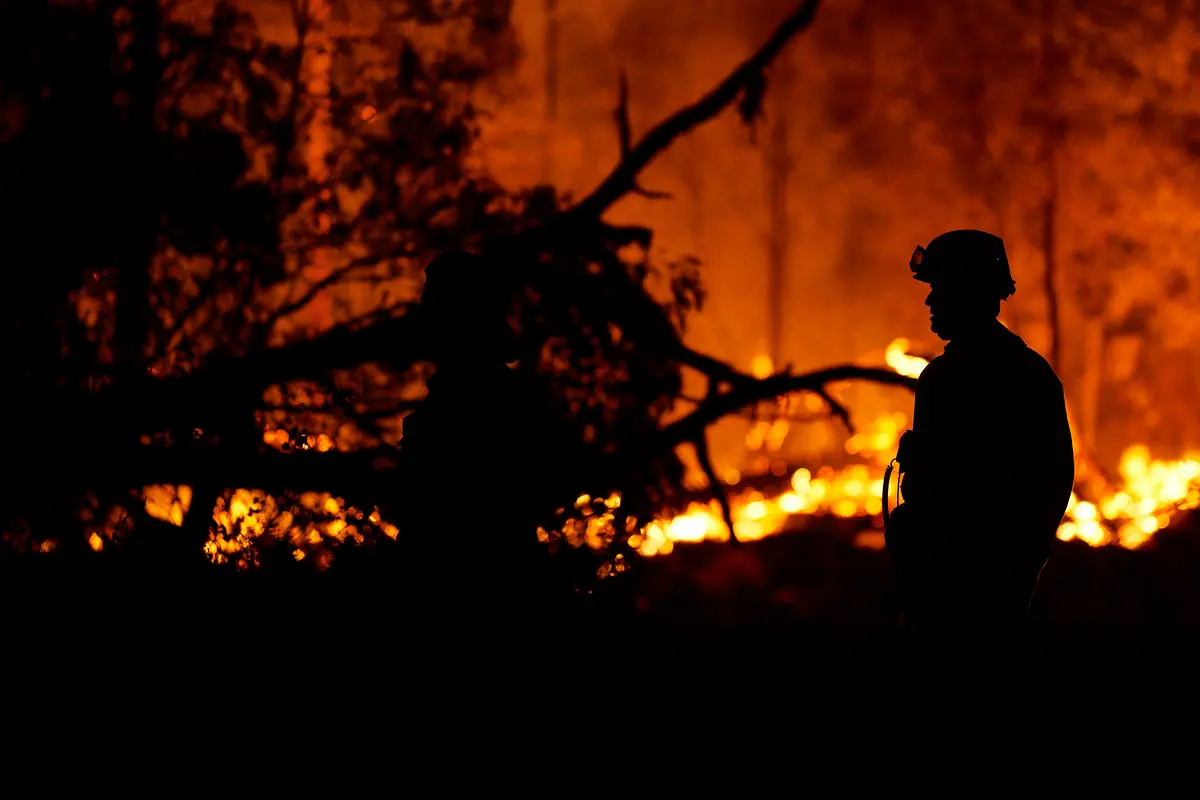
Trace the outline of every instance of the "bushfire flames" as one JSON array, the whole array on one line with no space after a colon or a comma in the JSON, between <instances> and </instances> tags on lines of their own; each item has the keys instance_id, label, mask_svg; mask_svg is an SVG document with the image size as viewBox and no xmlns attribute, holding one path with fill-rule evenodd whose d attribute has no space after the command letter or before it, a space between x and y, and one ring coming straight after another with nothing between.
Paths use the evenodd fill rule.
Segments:
<instances>
[{"instance_id":1,"label":"bushfire flames","mask_svg":"<svg viewBox=\"0 0 1200 800\"><path fill-rule=\"evenodd\" d=\"M751 541L777 534L806 518L831 517L859 527L855 542L862 547L882 547L882 475L909 420L903 413L882 416L846 440L846 452L862 462L836 470L828 466L775 473L785 488L772 492L739 487L747 478L731 470L724 478L738 540ZM312 557L321 569L332 564L334 547L347 543L358 543L379 533L394 539L398 530L374 511L347 506L341 498L313 491L284 499L240 488L217 502L205 551L214 563L233 563L242 568L257 566L260 541L289 546L296 561ZM1057 535L1063 540L1078 539L1092 546L1113 545L1136 549L1169 524L1176 512L1200 506L1200 454L1177 462L1154 461L1146 447L1137 444L1125 450L1120 463L1120 485L1101 497L1086 497L1078 486ZM630 547L644 557L669 554L677 543L730 540L718 502L694 502L681 514L643 522L628 517L624 522ZM538 530L541 541L562 540L574 547L602 548L613 541L621 497L594 498L583 494L555 531ZM146 486L144 496L146 514L179 527L192 502L190 487ZM908 352L908 341L898 338L886 348L886 364L898 373L917 377L928 362ZM101 551L112 534L97 530L88 539L93 550ZM601 574L624 570L627 565L619 556ZM282 431L266 431L264 441L278 446ZM323 437L311 445L324 452L333 446Z\"/></svg>"},{"instance_id":2,"label":"bushfire flames","mask_svg":"<svg viewBox=\"0 0 1200 800\"><path fill-rule=\"evenodd\" d=\"M787 530L789 520L806 515L831 516L863 523L855 541L863 547L882 548L882 491L884 470L894 455L899 438L908 425L907 416L898 413L877 418L869 428L848 438L845 450L865 462L837 470L828 467L796 469L786 490L768 494L754 489L737 492L740 475L727 475L735 534L740 541L758 540ZM1169 524L1176 512L1200 506L1200 455L1173 462L1153 461L1147 448L1137 444L1125 450L1120 462L1121 487L1104 497L1084 499L1074 492L1057 536L1063 540L1079 539L1092 546L1113 545L1136 549ZM730 537L717 500L694 503L681 515L652 521L630 538L630 544L644 556L667 554L679 542L728 541ZM600 512L569 520L562 533L574 544L597 543L611 514ZM909 342L898 338L886 349L886 362L894 371L916 378L928 362L907 352ZM580 498L579 507L588 512L593 506L587 496ZM611 509L615 497L605 503Z\"/></svg>"}]
</instances>

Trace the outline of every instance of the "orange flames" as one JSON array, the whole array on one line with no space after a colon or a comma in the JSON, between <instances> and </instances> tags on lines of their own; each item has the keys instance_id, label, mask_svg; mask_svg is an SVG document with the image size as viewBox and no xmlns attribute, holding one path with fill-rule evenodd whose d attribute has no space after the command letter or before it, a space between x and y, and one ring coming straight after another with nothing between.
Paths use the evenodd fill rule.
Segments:
<instances>
[{"instance_id":1,"label":"orange flames","mask_svg":"<svg viewBox=\"0 0 1200 800\"><path fill-rule=\"evenodd\" d=\"M908 420L902 413L880 417L866 430L847 439L846 452L866 458L869 462L836 471L824 466L815 475L805 467L792 473L790 490L768 495L752 490L731 495L735 532L740 540L755 540L781 532L789 518L800 515L825 515L863 520L864 526L855 541L866 547L882 547L882 496L883 470L894 455L900 434L907 428ZM1077 538L1093 546L1113 544L1128 548L1139 548L1158 531L1168 526L1176 513L1200 506L1200 454L1176 462L1154 461L1145 445L1133 445L1124 452L1119 469L1123 484L1107 496L1088 501L1073 493L1057 537L1065 541ZM730 537L716 500L707 504L694 503L681 515L648 523L635 543L639 552L648 556L670 553L676 542L727 541ZM908 354L908 341L898 338L886 349L886 362L894 371L913 377L918 376L928 361Z\"/></svg>"},{"instance_id":2,"label":"orange flames","mask_svg":"<svg viewBox=\"0 0 1200 800\"><path fill-rule=\"evenodd\" d=\"M836 470L829 467L795 469L785 489L769 494L754 489L736 490L743 477L732 469L725 478L730 495L735 532L741 541L754 541L786 530L789 522L809 515L861 522L855 541L861 547L882 548L882 475L909 420L902 412L882 416L846 440L845 450L864 462ZM239 489L218 501L205 551L213 562L249 567L257 565L256 544L262 539L288 544L296 561L313 556L321 568L332 562L332 548L347 542L359 543L378 532L395 539L397 527L380 518L378 511L364 512L331 495L311 492L283 500L261 492ZM1200 455L1175 462L1153 461L1146 446L1135 445L1125 451L1120 464L1121 484L1104 496L1085 499L1074 493L1058 535L1061 540L1079 539L1092 546L1113 545L1136 549L1169 524L1176 513L1200 505ZM631 547L644 556L668 555L676 544L730 539L717 501L692 503L682 514L641 522L628 517L625 523ZM595 498L582 494L556 531L538 530L542 542L560 538L572 546L602 548L613 540L621 497ZM191 502L190 487L147 486L143 496L149 516L180 526ZM895 372L916 377L928 362L908 353L908 341L898 338L888 346L884 359ZM755 438L758 443L778 437L776 420ZM89 540L94 550L103 549L105 538L94 532ZM606 566L605 573L622 571L628 566L620 560ZM768 361L757 359L754 373L771 372ZM325 436L311 443L318 450L332 449ZM267 432L263 440L277 446L279 432Z\"/></svg>"},{"instance_id":3,"label":"orange flames","mask_svg":"<svg viewBox=\"0 0 1200 800\"><path fill-rule=\"evenodd\" d=\"M1094 502L1082 500L1073 493L1066 518L1059 530L1059 538L1065 540L1077 538L1092 545L1115 544L1129 548L1138 548L1158 531L1168 526L1177 512L1200 507L1200 455L1173 462L1153 461L1146 446L1135 445L1124 452L1119 466L1123 485L1116 491Z\"/></svg>"},{"instance_id":4,"label":"orange flames","mask_svg":"<svg viewBox=\"0 0 1200 800\"><path fill-rule=\"evenodd\" d=\"M349 542L360 544L377 532L395 540L398 533L396 526L381 518L378 509L367 512L346 504L344 499L327 493L307 492L286 498L278 498L264 492L238 488L228 496L219 498L213 512L213 524L203 550L214 564L233 563L240 568L257 567L259 540L291 546L292 557L299 562L312 555L320 568L327 568L333 561L333 548ZM191 488L156 485L144 489L145 508L148 515L177 526L181 526L191 500ZM103 548L103 540L93 534L91 545L96 551Z\"/></svg>"}]
</instances>

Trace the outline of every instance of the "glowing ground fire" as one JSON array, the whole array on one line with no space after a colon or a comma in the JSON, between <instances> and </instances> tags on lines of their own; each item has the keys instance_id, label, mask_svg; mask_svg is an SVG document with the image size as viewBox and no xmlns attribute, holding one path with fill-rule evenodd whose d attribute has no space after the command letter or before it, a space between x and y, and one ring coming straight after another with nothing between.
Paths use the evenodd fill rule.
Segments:
<instances>
[{"instance_id":1,"label":"glowing ground fire","mask_svg":"<svg viewBox=\"0 0 1200 800\"><path fill-rule=\"evenodd\" d=\"M861 547L882 548L882 472L895 453L898 441L909 420L901 413L878 417L867 430L855 434L846 441L846 451L869 461L838 470L823 466L814 473L805 467L793 472L788 490L768 495L755 490L731 493L734 531L741 542L755 540L783 532L789 519L803 515L828 515L864 523L855 540ZM1132 549L1143 545L1154 533L1168 526L1176 513L1200 506L1200 454L1176 462L1154 461L1145 445L1133 445L1124 452L1120 464L1121 485L1107 496L1085 500L1073 492L1057 536L1064 541L1078 539L1092 546L1115 545ZM631 546L644 556L668 554L678 542L728 541L730 536L716 499L706 503L693 503L680 515L650 522L629 538ZM599 542L607 514L602 513L568 521L561 533L574 544ZM886 350L886 364L897 372L915 378L929 362L907 352L909 342L897 338ZM589 498L583 496L577 507L590 510ZM726 484L736 484L740 476L728 476Z\"/></svg>"},{"instance_id":2,"label":"glowing ground fire","mask_svg":"<svg viewBox=\"0 0 1200 800\"><path fill-rule=\"evenodd\" d=\"M899 436L909 425L904 413L886 414L846 440L846 452L864 461L838 470L828 467L795 469L785 490L767 494L754 489L736 490L743 477L732 471L725 478L730 497L735 532L740 541L753 541L783 532L796 519L825 516L861 525L854 541L861 547L882 548L882 484L884 468L894 455ZM297 561L312 557L320 568L329 567L335 547L351 542L360 544L378 532L395 539L397 527L380 518L378 510L366 511L347 506L341 498L313 491L283 499L241 488L217 502L205 551L214 563L231 562L242 568L256 566L259 541L288 545ZM1058 535L1061 540L1078 539L1092 546L1113 545L1136 549L1169 524L1178 512L1200 506L1200 455L1173 462L1153 461L1147 448L1136 444L1125 451L1120 463L1120 485L1102 497L1083 497L1081 487L1072 497ZM717 500L706 503L694 502L681 514L644 522L631 518L624 520L629 546L644 557L669 554L677 543L730 540ZM613 541L621 497L595 498L582 494L555 531L537 530L541 541L562 540L574 547L602 548ZM149 516L180 526L191 502L190 487L148 486L143 495ZM916 377L927 364L926 360L908 353L908 341L897 338L886 350L885 361L895 372ZM106 537L95 531L88 540L94 550L104 549ZM277 445L283 431L267 431L263 441ZM619 558L602 571L622 571L627 565ZM311 445L322 452L333 447L324 437Z\"/></svg>"}]
</instances>

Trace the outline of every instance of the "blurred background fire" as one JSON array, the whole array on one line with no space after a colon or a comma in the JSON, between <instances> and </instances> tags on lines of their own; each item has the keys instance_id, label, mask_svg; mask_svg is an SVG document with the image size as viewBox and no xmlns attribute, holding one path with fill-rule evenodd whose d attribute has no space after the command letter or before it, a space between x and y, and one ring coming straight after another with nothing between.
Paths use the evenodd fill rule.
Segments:
<instances>
[{"instance_id":1,"label":"blurred background fire","mask_svg":"<svg viewBox=\"0 0 1200 800\"><path fill-rule=\"evenodd\" d=\"M1184 0L947 3L940 0L519 0L403 1L33 0L4 6L0 156L7 196L23 208L5 221L9 273L16 274L6 356L23 366L14 409L53 434L20 434L26 464L40 452L76 467L32 473L11 493L38 500L6 520L4 558L25 563L70 552L100 559L144 535L175 538L212 567L252 572L274 554L300 568L337 572L340 554L398 537L386 505L387 454L403 443L403 417L424 394L421 359L402 355L404 309L420 292L420 268L438 250L484 248L588 202L648 129L711 91L799 14L813 11L762 64L746 73L712 120L695 120L597 211L596 245L530 245L527 260L573 265L572 281L627 268L690 356L646 345L666 341L629 323L606 284L596 308L531 279L523 330L587 444L619 446L626 407L663 429L702 409L715 369L731 370L742 388L839 364L914 378L940 349L905 261L914 246L949 228L984 228L1005 238L1018 287L1001 320L1053 363L1065 386L1077 450L1077 488L1059 531L1066 571L1050 599L1075 593L1099 615L1098 591L1130 598L1152 578L1102 590L1100 560L1152 552L1164 532L1189 536L1200 497L1200 256L1200 6ZM587 485L535 534L551 550L593 552L589 575L633 583L646 609L658 574L722 598L744 579L802 616L823 613L800 601L806 569L766 576L784 546L804 552L824 536L852 550L847 563L882 564L883 473L912 414L908 387L867 377L774 396L756 394L678 445L649 488ZM875 602L885 573L821 561L848 607ZM979 474L980 508L1004 499L1005 475ZM462 493L489 480L463 453ZM612 400L628 386L651 387L625 400Z\"/></svg>"}]
</instances>

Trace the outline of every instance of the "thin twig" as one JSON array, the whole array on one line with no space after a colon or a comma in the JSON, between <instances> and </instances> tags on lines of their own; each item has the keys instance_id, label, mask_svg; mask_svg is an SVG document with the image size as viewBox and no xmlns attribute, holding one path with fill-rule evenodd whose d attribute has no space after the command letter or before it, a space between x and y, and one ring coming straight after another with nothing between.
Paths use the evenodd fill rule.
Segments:
<instances>
[{"instance_id":1,"label":"thin twig","mask_svg":"<svg viewBox=\"0 0 1200 800\"><path fill-rule=\"evenodd\" d=\"M807 391L823 396L840 418L848 419L848 412L828 396L826 384L849 380L861 380L915 390L916 379L896 373L889 369L844 365L799 375L783 374L764 379L743 376L735 388L710 396L688 415L668 425L663 429L659 446L666 447L693 440L710 425L725 416L753 403L794 392Z\"/></svg>"},{"instance_id":2,"label":"thin twig","mask_svg":"<svg viewBox=\"0 0 1200 800\"><path fill-rule=\"evenodd\" d=\"M632 146L632 129L629 112L628 101L628 77L626 72L623 68L619 73L618 88L618 104L614 112L614 116L618 131L621 159L625 159L629 156ZM635 178L629 191L649 199L671 199L672 195L668 192L644 189Z\"/></svg>"},{"instance_id":3,"label":"thin twig","mask_svg":"<svg viewBox=\"0 0 1200 800\"><path fill-rule=\"evenodd\" d=\"M648 165L677 139L716 116L737 100L740 93L753 82L775 58L789 41L811 24L820 0L806 0L797 10L780 24L772 35L758 51L737 67L716 87L694 103L679 110L658 124L636 143L602 182L589 194L565 213L568 218L598 219L608 209L636 186L637 178Z\"/></svg>"}]
</instances>

